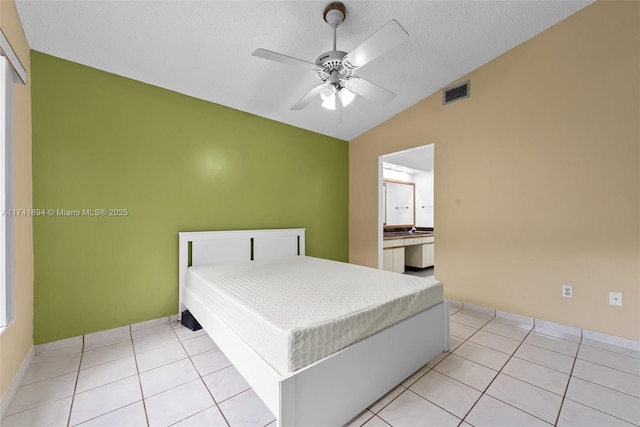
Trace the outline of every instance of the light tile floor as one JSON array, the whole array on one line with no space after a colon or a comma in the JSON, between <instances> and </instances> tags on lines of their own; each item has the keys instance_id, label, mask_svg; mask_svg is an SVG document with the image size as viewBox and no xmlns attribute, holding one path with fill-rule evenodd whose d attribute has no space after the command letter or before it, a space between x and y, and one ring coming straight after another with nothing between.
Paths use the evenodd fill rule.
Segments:
<instances>
[{"instance_id":1,"label":"light tile floor","mask_svg":"<svg viewBox=\"0 0 640 427\"><path fill-rule=\"evenodd\" d=\"M439 356L400 384L354 419L348 426L465 426L640 426L640 352L587 340L557 338L532 332L531 326L478 312L451 307L451 351ZM192 332L177 323L154 324L121 328L85 336L84 340L70 340L67 347L37 354L1 425L5 427L76 426L275 426L275 419L210 338L202 331Z\"/></svg>"}]
</instances>

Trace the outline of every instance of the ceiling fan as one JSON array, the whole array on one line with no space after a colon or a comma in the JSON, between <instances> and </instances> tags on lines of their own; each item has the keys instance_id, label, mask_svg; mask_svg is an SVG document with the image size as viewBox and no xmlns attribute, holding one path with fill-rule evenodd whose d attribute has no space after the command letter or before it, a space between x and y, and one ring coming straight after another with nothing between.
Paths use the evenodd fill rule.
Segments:
<instances>
[{"instance_id":1,"label":"ceiling fan","mask_svg":"<svg viewBox=\"0 0 640 427\"><path fill-rule=\"evenodd\" d=\"M342 24L346 16L346 8L342 2L332 2L325 7L323 14L325 22L334 29L333 50L321 54L313 63L264 49L256 49L251 55L277 62L300 67L316 73L317 78L323 82L313 88L291 107L291 110L301 110L320 94L323 107L332 110L336 108L336 98L339 98L341 106L345 107L358 95L381 104L386 104L394 98L396 94L354 74L356 70L399 44L408 38L408 34L397 21L391 20L357 46L349 53L337 50L336 45L337 27Z\"/></svg>"}]
</instances>

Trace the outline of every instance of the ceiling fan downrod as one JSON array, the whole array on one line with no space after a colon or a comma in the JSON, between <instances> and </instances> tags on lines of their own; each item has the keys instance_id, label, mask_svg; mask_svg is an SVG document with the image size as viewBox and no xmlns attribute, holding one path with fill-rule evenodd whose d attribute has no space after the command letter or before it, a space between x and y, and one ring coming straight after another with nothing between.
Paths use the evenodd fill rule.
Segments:
<instances>
[{"instance_id":1,"label":"ceiling fan downrod","mask_svg":"<svg viewBox=\"0 0 640 427\"><path fill-rule=\"evenodd\" d=\"M334 37L333 38L333 51L337 51L337 27L343 22L346 17L346 8L342 2L332 2L327 5L324 10L323 15L324 21L333 28Z\"/></svg>"}]
</instances>

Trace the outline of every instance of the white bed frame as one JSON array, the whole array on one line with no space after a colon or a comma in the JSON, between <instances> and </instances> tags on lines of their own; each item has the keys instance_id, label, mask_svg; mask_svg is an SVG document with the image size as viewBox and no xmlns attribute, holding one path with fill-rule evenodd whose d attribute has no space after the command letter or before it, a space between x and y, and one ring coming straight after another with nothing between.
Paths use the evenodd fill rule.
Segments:
<instances>
[{"instance_id":1,"label":"white bed frame","mask_svg":"<svg viewBox=\"0 0 640 427\"><path fill-rule=\"evenodd\" d=\"M342 426L441 352L449 350L449 315L446 301L426 310L314 363L287 375L281 375L268 364L195 295L185 285L188 266L232 262L283 256L305 255L305 229L179 232L179 313L189 310L275 416L279 427Z\"/></svg>"}]
</instances>

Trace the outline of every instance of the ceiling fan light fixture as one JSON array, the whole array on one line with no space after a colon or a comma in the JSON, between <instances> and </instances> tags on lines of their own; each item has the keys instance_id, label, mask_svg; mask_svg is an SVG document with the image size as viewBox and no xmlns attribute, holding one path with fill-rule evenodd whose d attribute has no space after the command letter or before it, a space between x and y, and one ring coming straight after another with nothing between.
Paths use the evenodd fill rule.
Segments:
<instances>
[{"instance_id":1,"label":"ceiling fan light fixture","mask_svg":"<svg viewBox=\"0 0 640 427\"><path fill-rule=\"evenodd\" d=\"M321 106L329 110L335 110L336 108L335 98L331 99L328 99L322 102Z\"/></svg>"},{"instance_id":2,"label":"ceiling fan light fixture","mask_svg":"<svg viewBox=\"0 0 640 427\"><path fill-rule=\"evenodd\" d=\"M355 98L355 94L347 89L346 88L342 88L339 92L339 96L342 103L342 106L345 107L349 105L353 100Z\"/></svg>"},{"instance_id":3,"label":"ceiling fan light fixture","mask_svg":"<svg viewBox=\"0 0 640 427\"><path fill-rule=\"evenodd\" d=\"M336 89L333 85L329 84L322 89L320 93L321 99L323 100L322 107L331 110L335 110L336 106Z\"/></svg>"}]
</instances>

